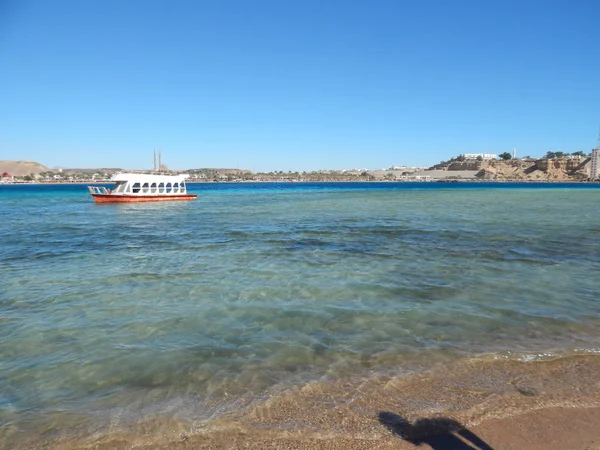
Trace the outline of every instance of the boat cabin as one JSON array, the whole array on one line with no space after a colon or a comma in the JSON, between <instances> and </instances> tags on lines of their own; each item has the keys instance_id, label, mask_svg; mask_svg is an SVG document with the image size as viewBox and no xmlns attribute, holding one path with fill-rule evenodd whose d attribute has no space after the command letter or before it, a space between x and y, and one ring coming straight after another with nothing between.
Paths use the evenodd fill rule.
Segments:
<instances>
[{"instance_id":1,"label":"boat cabin","mask_svg":"<svg viewBox=\"0 0 600 450\"><path fill-rule=\"evenodd\" d=\"M87 186L90 192L97 202L147 201L154 200L158 201L163 200L178 199L185 200L197 198L195 194L188 194L185 180L189 175L136 174L132 173L121 173L116 175L111 179L116 183L112 189L101 186Z\"/></svg>"}]
</instances>

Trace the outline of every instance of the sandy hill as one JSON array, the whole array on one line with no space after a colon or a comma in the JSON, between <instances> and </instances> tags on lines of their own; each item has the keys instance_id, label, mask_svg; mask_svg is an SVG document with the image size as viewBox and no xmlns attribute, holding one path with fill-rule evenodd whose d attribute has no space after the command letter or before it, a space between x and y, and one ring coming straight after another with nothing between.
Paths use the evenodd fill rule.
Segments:
<instances>
[{"instance_id":1,"label":"sandy hill","mask_svg":"<svg viewBox=\"0 0 600 450\"><path fill-rule=\"evenodd\" d=\"M557 158L551 159L544 158L536 160L521 160L493 161L485 162L481 165L481 169L476 176L481 179L496 180L500 181L504 180L527 181L565 181L584 180L589 178L590 158Z\"/></svg>"},{"instance_id":2,"label":"sandy hill","mask_svg":"<svg viewBox=\"0 0 600 450\"><path fill-rule=\"evenodd\" d=\"M32 161L22 161L0 160L0 175L5 172L6 172L13 176L23 176L33 174L38 174L42 172L46 172L51 170L39 163Z\"/></svg>"},{"instance_id":3,"label":"sandy hill","mask_svg":"<svg viewBox=\"0 0 600 450\"><path fill-rule=\"evenodd\" d=\"M589 157L580 158L565 157L550 159L545 158L535 159L522 159L479 161L456 161L435 165L427 172L435 172L446 171L446 177L457 175L461 172L472 171L474 177L482 180L503 181L569 181L586 180L589 176L591 166Z\"/></svg>"}]
</instances>

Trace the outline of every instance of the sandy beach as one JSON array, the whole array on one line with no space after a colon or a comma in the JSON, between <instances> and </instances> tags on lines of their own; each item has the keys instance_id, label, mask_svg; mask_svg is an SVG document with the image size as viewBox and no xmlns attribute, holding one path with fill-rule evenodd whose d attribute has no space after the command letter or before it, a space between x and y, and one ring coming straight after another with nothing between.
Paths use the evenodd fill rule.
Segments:
<instances>
[{"instance_id":1,"label":"sandy beach","mask_svg":"<svg viewBox=\"0 0 600 450\"><path fill-rule=\"evenodd\" d=\"M438 367L420 374L398 377L373 376L332 382L326 381L291 387L267 398L253 401L236 412L227 413L207 421L193 423L149 417L127 428L100 430L91 435L78 434L76 430L65 431L65 435L23 440L16 448L89 449L238 449L409 449L417 447L437 450L460 449L521 449L592 450L600 447L600 357L594 355L575 355L549 360L527 362L493 358L470 359Z\"/></svg>"}]
</instances>

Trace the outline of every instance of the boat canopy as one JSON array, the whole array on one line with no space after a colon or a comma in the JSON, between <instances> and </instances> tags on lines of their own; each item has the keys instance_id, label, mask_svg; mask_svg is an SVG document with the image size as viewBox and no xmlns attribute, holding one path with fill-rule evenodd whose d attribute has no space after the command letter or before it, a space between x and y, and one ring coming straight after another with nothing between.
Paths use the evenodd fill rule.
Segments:
<instances>
[{"instance_id":1,"label":"boat canopy","mask_svg":"<svg viewBox=\"0 0 600 450\"><path fill-rule=\"evenodd\" d=\"M134 182L145 183L145 182L152 183L152 182L157 183L163 182L166 183L181 183L185 181L190 175L184 174L173 175L153 174L123 173L119 173L112 176L112 181L119 182L129 182L136 183Z\"/></svg>"}]
</instances>

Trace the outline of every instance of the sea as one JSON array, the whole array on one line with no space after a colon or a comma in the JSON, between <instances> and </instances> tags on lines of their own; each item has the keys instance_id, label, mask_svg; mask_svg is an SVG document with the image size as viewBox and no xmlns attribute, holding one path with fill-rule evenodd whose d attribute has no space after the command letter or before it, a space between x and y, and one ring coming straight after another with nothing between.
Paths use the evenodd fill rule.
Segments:
<instances>
[{"instance_id":1,"label":"sea","mask_svg":"<svg viewBox=\"0 0 600 450\"><path fill-rule=\"evenodd\" d=\"M59 441L76 447L86 440L125 432L188 435L206 430L223 416L257 420L256 407L318 384L321 401L342 384L356 388L367 379L379 384L453 367L462 360L523 364L600 354L600 185L580 183L281 183L190 183L187 190L199 195L196 201L96 206L84 185L0 185L0 448L41 447ZM441 407L433 396L430 404L412 404L420 413L454 407L449 397ZM150 417L163 425L135 430ZM351 395L336 391L340 402Z\"/></svg>"}]
</instances>

